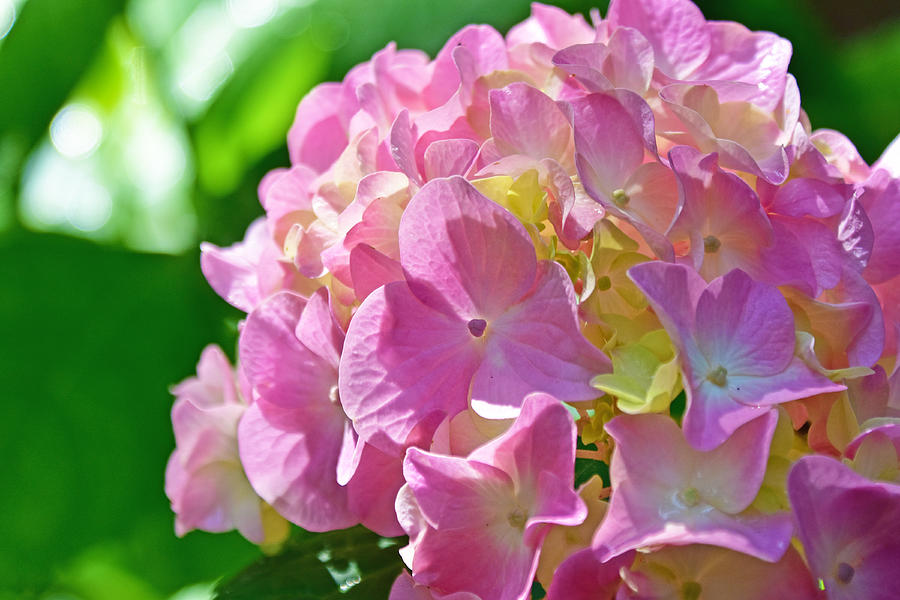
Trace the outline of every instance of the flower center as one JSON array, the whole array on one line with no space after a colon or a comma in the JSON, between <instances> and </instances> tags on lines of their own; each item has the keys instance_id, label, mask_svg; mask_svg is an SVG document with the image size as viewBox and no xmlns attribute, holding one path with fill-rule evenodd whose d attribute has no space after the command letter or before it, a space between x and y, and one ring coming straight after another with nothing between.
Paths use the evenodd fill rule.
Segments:
<instances>
[{"instance_id":1,"label":"flower center","mask_svg":"<svg viewBox=\"0 0 900 600\"><path fill-rule=\"evenodd\" d=\"M705 253L715 253L720 249L721 245L721 241L716 237L711 235L703 238L704 249Z\"/></svg>"},{"instance_id":2,"label":"flower center","mask_svg":"<svg viewBox=\"0 0 900 600\"><path fill-rule=\"evenodd\" d=\"M596 282L596 289L600 291L605 291L611 289L611 279L607 276L603 276L598 278Z\"/></svg>"},{"instance_id":3,"label":"flower center","mask_svg":"<svg viewBox=\"0 0 900 600\"><path fill-rule=\"evenodd\" d=\"M678 498L685 506L690 507L696 506L700 500L700 496L698 490L692 487L689 487L678 493Z\"/></svg>"},{"instance_id":4,"label":"flower center","mask_svg":"<svg viewBox=\"0 0 900 600\"><path fill-rule=\"evenodd\" d=\"M507 515L508 523L514 528L523 530L529 516L519 507L517 507Z\"/></svg>"},{"instance_id":5,"label":"flower center","mask_svg":"<svg viewBox=\"0 0 900 600\"><path fill-rule=\"evenodd\" d=\"M855 569L847 563L841 561L837 567L836 579L844 584L848 584L852 579L855 573Z\"/></svg>"},{"instance_id":6,"label":"flower center","mask_svg":"<svg viewBox=\"0 0 900 600\"><path fill-rule=\"evenodd\" d=\"M681 590L681 600L699 600L702 590L701 585L695 581L692 581L683 583Z\"/></svg>"},{"instance_id":7,"label":"flower center","mask_svg":"<svg viewBox=\"0 0 900 600\"><path fill-rule=\"evenodd\" d=\"M471 319L467 324L468 329L472 336L476 337L480 337L484 334L487 324L487 322L483 319Z\"/></svg>"},{"instance_id":8,"label":"flower center","mask_svg":"<svg viewBox=\"0 0 900 600\"><path fill-rule=\"evenodd\" d=\"M723 366L719 365L714 369L707 374L707 380L716 385L720 387L724 387L727 383L727 370Z\"/></svg>"},{"instance_id":9,"label":"flower center","mask_svg":"<svg viewBox=\"0 0 900 600\"><path fill-rule=\"evenodd\" d=\"M628 195L624 189L617 189L612 192L611 196L613 201L618 207L623 207L629 203L630 199Z\"/></svg>"}]
</instances>

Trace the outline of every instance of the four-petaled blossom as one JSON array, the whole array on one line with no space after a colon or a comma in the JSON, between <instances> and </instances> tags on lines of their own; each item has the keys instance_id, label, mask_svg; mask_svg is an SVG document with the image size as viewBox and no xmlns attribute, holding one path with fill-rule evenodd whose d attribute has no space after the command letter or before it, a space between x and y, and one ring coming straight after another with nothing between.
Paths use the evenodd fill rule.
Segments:
<instances>
[{"instance_id":1,"label":"four-petaled blossom","mask_svg":"<svg viewBox=\"0 0 900 600\"><path fill-rule=\"evenodd\" d=\"M741 270L733 270L708 284L688 266L657 262L636 265L629 270L629 275L647 297L682 356L682 371L688 403L684 417L684 432L689 443L697 449L709 450L723 443L737 428L765 412L772 404L845 389L814 370L795 355L794 318L787 303L777 289L753 280Z\"/></svg>"},{"instance_id":2,"label":"four-petaled blossom","mask_svg":"<svg viewBox=\"0 0 900 600\"><path fill-rule=\"evenodd\" d=\"M573 487L575 424L567 409L556 399L545 394L532 394L525 398L518 418L504 434L475 450L465 458L435 454L414 448L408 449L404 462L407 490L398 494L398 514L416 513L416 525L404 524L411 539L408 558L414 580L443 594L464 591L475 593L482 599L503 600L523 599L529 596L541 545L552 524L573 526L582 522L587 514L586 506Z\"/></svg>"},{"instance_id":3,"label":"four-petaled blossom","mask_svg":"<svg viewBox=\"0 0 900 600\"><path fill-rule=\"evenodd\" d=\"M789 543L792 527L789 515L784 513L768 515L747 510L760 488L765 471L769 447L777 420L776 412L768 410L733 433L727 441L716 449L706 452L691 448L674 422L664 415L622 415L607 423L606 428L617 444L610 470L613 491L607 515L595 534L593 545L602 561L629 550L658 545L710 544L732 549L773 563L782 556Z\"/></svg>"},{"instance_id":4,"label":"four-petaled blossom","mask_svg":"<svg viewBox=\"0 0 900 600\"><path fill-rule=\"evenodd\" d=\"M341 401L361 438L388 452L399 453L406 445L427 443L440 423L466 409L469 393L474 410L489 419L515 417L525 394L536 391L548 392L565 401L589 400L600 394L589 385L594 374L609 370L609 360L580 334L574 292L567 274L556 262L537 261L531 239L516 217L480 193L460 176L428 182L408 205L400 224L400 261L407 280L388 284L370 294L359 308L348 330L339 376Z\"/></svg>"}]
</instances>

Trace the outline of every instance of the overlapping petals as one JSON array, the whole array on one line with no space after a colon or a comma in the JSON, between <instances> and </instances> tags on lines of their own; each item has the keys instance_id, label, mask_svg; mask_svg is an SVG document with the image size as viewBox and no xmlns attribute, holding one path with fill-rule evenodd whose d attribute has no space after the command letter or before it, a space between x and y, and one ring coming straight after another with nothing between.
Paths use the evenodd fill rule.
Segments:
<instances>
[{"instance_id":1,"label":"overlapping petals","mask_svg":"<svg viewBox=\"0 0 900 600\"><path fill-rule=\"evenodd\" d=\"M525 394L535 391L549 392L564 400L588 400L598 395L589 384L592 376L608 368L608 360L580 334L571 284L558 264L537 261L530 238L514 216L486 198L460 177L432 181L421 189L405 211L400 226L400 262L407 280L388 284L367 297L351 323L342 360L339 391L345 408L361 438L391 453L411 444L430 444L429 437L440 423L467 408L470 386L472 406L485 417L500 418L515 416Z\"/></svg>"},{"instance_id":2,"label":"overlapping petals","mask_svg":"<svg viewBox=\"0 0 900 600\"><path fill-rule=\"evenodd\" d=\"M658 545L710 544L720 546L773 562L781 557L789 544L792 528L789 514L766 515L747 510L761 485L776 419L771 411L740 427L724 444L708 453L691 449L676 425L667 417L659 415L619 416L605 426L618 445L609 471L614 489L608 514L595 534L593 545L602 561L629 550ZM644 440L655 440L649 447Z\"/></svg>"},{"instance_id":3,"label":"overlapping petals","mask_svg":"<svg viewBox=\"0 0 900 600\"><path fill-rule=\"evenodd\" d=\"M632 267L628 274L645 294L666 327L683 357L682 366L688 405L684 416L684 428L687 439L695 448L709 450L724 442L739 426L758 417L773 404L845 389L813 369L795 354L795 333L793 316L785 300L776 289L753 280L741 270L734 270L707 285L698 274L686 266L661 263L646 263Z\"/></svg>"},{"instance_id":4,"label":"overlapping petals","mask_svg":"<svg viewBox=\"0 0 900 600\"><path fill-rule=\"evenodd\" d=\"M587 513L584 503L572 488L575 430L574 422L566 409L554 397L536 393L525 399L520 415L504 434L464 458L437 455L412 448L406 454L403 468L410 494L398 496L398 504L413 503L423 522L421 531L408 530L413 550L411 565L414 580L443 593L469 591L482 598L521 599L528 597L541 545L550 524L577 525L583 521Z\"/></svg>"},{"instance_id":5,"label":"overlapping petals","mask_svg":"<svg viewBox=\"0 0 900 600\"><path fill-rule=\"evenodd\" d=\"M788 66L792 45L773 33L751 31L738 23L708 21L690 0L613 0L604 19L534 3L531 16L504 36L488 25L468 25L450 38L434 58L389 44L339 82L319 85L301 102L287 139L290 164L267 175L258 187L264 214L233 247L202 246L201 267L213 290L248 315L241 327L237 371L217 351L205 350L196 377L177 386L173 418L177 447L168 465L166 489L176 514L176 531L237 529L256 543L271 544L287 531L284 518L312 532L362 524L380 534L410 536L400 554L407 567L390 592L392 599L493 600L527 598L534 582L544 585L550 600L588 598L888 598L896 590L900 509L900 144L896 140L871 167L841 132L812 129Z\"/></svg>"}]
</instances>

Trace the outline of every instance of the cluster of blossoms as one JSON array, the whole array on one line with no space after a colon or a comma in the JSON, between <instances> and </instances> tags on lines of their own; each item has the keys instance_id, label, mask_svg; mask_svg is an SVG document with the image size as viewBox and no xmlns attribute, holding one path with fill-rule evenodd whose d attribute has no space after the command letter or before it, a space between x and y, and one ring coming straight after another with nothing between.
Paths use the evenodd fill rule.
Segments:
<instances>
[{"instance_id":1,"label":"cluster of blossoms","mask_svg":"<svg viewBox=\"0 0 900 600\"><path fill-rule=\"evenodd\" d=\"M689 0L612 0L607 17L582 18L542 4L504 37L489 26L469 26L454 35L434 59L389 45L338 83L319 85L302 101L287 139L292 166L269 173L258 189L265 214L234 247L203 246L202 272L223 299L249 314L241 326L236 369L215 346L205 350L196 376L177 387L173 419L177 443L165 482L179 531L237 529L254 543L278 544L291 522L311 532L363 525L384 536L410 536L400 555L408 568L393 585L391 599L526 599L536 579L554 600L618 598L895 599L900 582L900 376L897 359L900 324L900 143L895 142L874 166L866 165L848 139L833 130L812 131L791 74L789 41L733 23L707 21ZM575 487L576 457L600 474ZM684 393L684 414L671 406Z\"/></svg>"}]
</instances>

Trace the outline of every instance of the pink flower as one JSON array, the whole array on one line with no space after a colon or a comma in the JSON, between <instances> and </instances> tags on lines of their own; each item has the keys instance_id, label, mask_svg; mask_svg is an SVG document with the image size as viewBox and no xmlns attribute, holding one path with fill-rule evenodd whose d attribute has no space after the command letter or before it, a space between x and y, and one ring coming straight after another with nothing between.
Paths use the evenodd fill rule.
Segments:
<instances>
[{"instance_id":1,"label":"pink flower","mask_svg":"<svg viewBox=\"0 0 900 600\"><path fill-rule=\"evenodd\" d=\"M769 445L778 419L774 411L768 411L735 431L722 445L708 452L692 449L675 423L667 416L652 414L618 416L606 425L606 430L615 440L617 445L611 462L610 473L613 490L607 515L595 534L593 546L602 562L629 550L660 545L710 544L730 549L772 562L777 561L788 547L792 529L789 515L784 513L768 515L747 510L760 489L765 471Z\"/></svg>"},{"instance_id":2,"label":"pink flower","mask_svg":"<svg viewBox=\"0 0 900 600\"><path fill-rule=\"evenodd\" d=\"M524 599L528 597L541 546L550 524L577 525L583 521L587 513L585 505L573 488L575 428L571 415L558 400L543 394L534 394L525 399L520 415L504 434L463 458L439 455L410 447L404 461L404 472L409 491L398 496L398 512L417 511L421 523L415 528L405 526L411 537L411 566L414 580L440 594L467 591L494 600Z\"/></svg>"},{"instance_id":3,"label":"pink flower","mask_svg":"<svg viewBox=\"0 0 900 600\"><path fill-rule=\"evenodd\" d=\"M600 561L596 552L589 547L572 554L560 565L547 592L547 600L612 600L616 598L622 582L620 572L633 564L636 552L632 551L625 552L604 562Z\"/></svg>"},{"instance_id":4,"label":"pink flower","mask_svg":"<svg viewBox=\"0 0 900 600\"><path fill-rule=\"evenodd\" d=\"M393 510L393 499L402 482L399 460L388 457L374 448L359 447L355 462L360 466L339 479L339 460L350 461L358 441L341 407L337 391L338 367L343 335L330 310L326 290L322 289L307 301L296 295L285 292L272 296L251 313L242 331L240 342L240 356L256 398L241 421L238 433L241 460L254 489L284 517L309 531L324 531L348 527L362 521L370 528L386 535L396 535L400 531Z\"/></svg>"},{"instance_id":5,"label":"pink flower","mask_svg":"<svg viewBox=\"0 0 900 600\"><path fill-rule=\"evenodd\" d=\"M362 439L396 455L408 444L428 444L438 424L465 409L471 388L472 407L483 416L500 419L517 415L523 397L533 391L547 391L566 401L589 400L598 394L589 384L592 375L608 369L608 359L581 335L576 314L576 302L569 278L558 264L546 261L538 263L530 237L514 216L485 197L461 177L428 182L410 202L400 223L400 259L407 281L388 284L368 295L352 320L341 361L340 393L343 406Z\"/></svg>"},{"instance_id":6,"label":"pink flower","mask_svg":"<svg viewBox=\"0 0 900 600\"><path fill-rule=\"evenodd\" d=\"M896 567L900 562L900 486L883 483L873 483L831 457L807 456L796 462L789 475L788 488L797 523L798 532L812 573L831 600L886 600L896 597L900 576Z\"/></svg>"},{"instance_id":7,"label":"pink flower","mask_svg":"<svg viewBox=\"0 0 900 600\"><path fill-rule=\"evenodd\" d=\"M282 252L273 242L268 224L264 219L258 219L250 225L243 241L226 248L221 248L209 243L202 244L201 264L202 272L213 289L230 304L245 312L250 312L267 296L281 290L293 290L303 293L311 293L317 286L296 272L292 265L282 260Z\"/></svg>"},{"instance_id":8,"label":"pink flower","mask_svg":"<svg viewBox=\"0 0 900 600\"><path fill-rule=\"evenodd\" d=\"M238 456L237 432L238 422L245 410L245 404L238 391L235 373L219 346L210 345L204 349L197 367L197 377L188 378L173 388L176 401L172 411L172 422L176 440L176 449L168 460L165 489L176 515L175 529L180 537L193 529L221 532L237 529L248 539L258 544L279 542L288 534L286 524L257 496L247 479Z\"/></svg>"},{"instance_id":9,"label":"pink flower","mask_svg":"<svg viewBox=\"0 0 900 600\"><path fill-rule=\"evenodd\" d=\"M678 81L724 81L741 83L755 92L748 98L765 110L773 110L781 100L785 90L788 65L792 50L790 42L769 32L752 32L738 23L706 21L699 9L690 0L612 0L607 16L609 28L631 27L641 32L653 47L656 67L665 77Z\"/></svg>"},{"instance_id":10,"label":"pink flower","mask_svg":"<svg viewBox=\"0 0 900 600\"><path fill-rule=\"evenodd\" d=\"M677 214L668 231L668 237L680 249L687 245L687 249L677 252L708 281L739 268L755 279L775 285L791 284L811 296L816 293L816 278L807 249L810 244L802 244L795 236L773 227L755 192L739 177L720 168L717 154L704 155L688 146L677 146L670 151L670 160L679 184L680 198Z\"/></svg>"},{"instance_id":11,"label":"pink flower","mask_svg":"<svg viewBox=\"0 0 900 600\"><path fill-rule=\"evenodd\" d=\"M639 554L634 565L630 565L621 573L625 582L620 588L618 600L656 600L662 598L727 598L731 600L812 600L820 597L808 570L797 551L790 546L782 558L773 564L732 550L704 545L693 545L685 547L668 546L648 554Z\"/></svg>"},{"instance_id":12,"label":"pink flower","mask_svg":"<svg viewBox=\"0 0 900 600\"><path fill-rule=\"evenodd\" d=\"M814 370L795 355L794 318L785 300L776 288L754 281L742 271L734 270L707 285L699 275L688 267L659 262L638 264L629 270L629 276L645 294L680 352L687 402L684 418L685 437L694 448L709 450L721 444L739 427L766 412L771 405L817 394L845 389Z\"/></svg>"}]
</instances>

